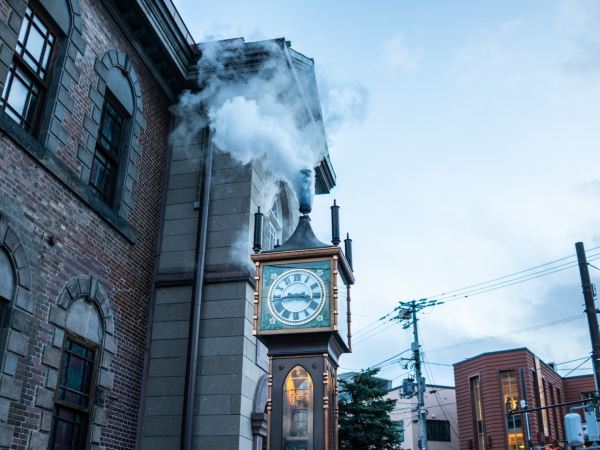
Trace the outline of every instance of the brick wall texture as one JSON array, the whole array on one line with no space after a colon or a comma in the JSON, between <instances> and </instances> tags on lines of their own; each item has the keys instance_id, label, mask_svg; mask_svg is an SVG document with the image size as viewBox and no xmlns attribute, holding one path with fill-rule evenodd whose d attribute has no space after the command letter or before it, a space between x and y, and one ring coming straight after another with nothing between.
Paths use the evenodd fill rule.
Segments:
<instances>
[{"instance_id":1,"label":"brick wall texture","mask_svg":"<svg viewBox=\"0 0 600 450\"><path fill-rule=\"evenodd\" d=\"M80 79L68 88L74 103L72 111L64 111L63 125L67 135L67 143L59 145L55 155L78 178L82 169L76 151L86 138L83 126L84 117L92 115L94 106L88 94L91 88L99 83L94 62L112 49L128 55L139 80L144 107L145 128L140 132L141 156L135 163L139 176L132 189L134 203L127 220L137 233L137 240L133 243L100 216L28 153L8 134L0 131L0 212L3 221L18 237L27 259L31 276L30 296L32 300L26 323L13 324L13 328L20 327L25 339L25 348L16 360L14 376L20 390L10 402L5 423L0 416L0 435L5 429L13 432L9 443L1 437L0 445L17 449L32 448L46 444L49 425L48 407L43 408L44 396L53 395L49 379L57 376L48 360L58 329L50 323L50 314L70 279L86 275L102 286L110 302L116 348L110 367L114 379L108 392L103 412L106 425L99 429L92 448L135 448L150 297L167 154L170 119L168 111L169 102L128 40L121 32L102 3L92 0L82 0L79 4L85 50L76 54L75 63ZM0 16L5 27L11 13L9 4L16 3L1 1ZM56 245L47 243L50 236L54 237Z\"/></svg>"},{"instance_id":2,"label":"brick wall texture","mask_svg":"<svg viewBox=\"0 0 600 450\"><path fill-rule=\"evenodd\" d=\"M481 398L487 448L498 449L510 448L507 441L507 427L500 375L500 371L515 370L519 380L520 369L524 369L525 381L525 392L529 408L539 407L541 402L534 379L536 375L536 356L525 348L486 354L455 364L454 371L460 442L460 449L477 448L477 438L475 432L474 417L470 387L470 378L479 377L481 389ZM594 383L592 375L580 377L563 378L549 366L540 361L538 366L543 380L541 389L545 388L545 405L553 405L582 399L582 393L594 391ZM564 440L563 419L569 408L565 407L549 408L546 415L548 435L544 433L542 414L537 412L530 413L529 417L533 444L538 445ZM520 396L523 391L519 386Z\"/></svg>"}]
</instances>

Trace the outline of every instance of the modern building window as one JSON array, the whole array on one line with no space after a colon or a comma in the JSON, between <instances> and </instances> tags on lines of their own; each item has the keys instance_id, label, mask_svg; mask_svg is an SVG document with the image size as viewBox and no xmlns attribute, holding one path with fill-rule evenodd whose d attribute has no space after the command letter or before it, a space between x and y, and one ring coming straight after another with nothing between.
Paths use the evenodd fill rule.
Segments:
<instances>
[{"instance_id":1,"label":"modern building window","mask_svg":"<svg viewBox=\"0 0 600 450\"><path fill-rule=\"evenodd\" d=\"M517 450L524 447L524 443L522 423L520 414L512 414L519 410L520 398L518 384L517 375L515 370L501 371L500 374L502 389L502 396L505 409L507 429L507 434L508 448L512 450Z\"/></svg>"},{"instance_id":2,"label":"modern building window","mask_svg":"<svg viewBox=\"0 0 600 450\"><path fill-rule=\"evenodd\" d=\"M52 31L48 21L42 18L39 13L28 7L25 13L21 27L12 63L9 70L0 101L0 106L11 118L28 130L34 129L38 121L44 96L48 86L49 71L56 46L56 34Z\"/></svg>"},{"instance_id":3,"label":"modern building window","mask_svg":"<svg viewBox=\"0 0 600 450\"><path fill-rule=\"evenodd\" d=\"M405 433L404 423L401 419L400 421L394 421L393 423L397 430L399 434L401 443L404 442L405 438L404 432Z\"/></svg>"},{"instance_id":4,"label":"modern building window","mask_svg":"<svg viewBox=\"0 0 600 450\"><path fill-rule=\"evenodd\" d=\"M474 428L476 436L476 450L485 450L485 425L483 413L483 406L482 402L480 381L479 377L474 377L470 379L470 388L472 407L474 422Z\"/></svg>"},{"instance_id":5,"label":"modern building window","mask_svg":"<svg viewBox=\"0 0 600 450\"><path fill-rule=\"evenodd\" d=\"M87 438L90 413L93 406L93 390L97 361L97 348L93 345L80 339L67 335L65 341L62 358L59 383L56 394L52 428L50 433L49 450L84 450L87 446Z\"/></svg>"},{"instance_id":6,"label":"modern building window","mask_svg":"<svg viewBox=\"0 0 600 450\"><path fill-rule=\"evenodd\" d=\"M302 366L296 366L290 372L286 378L284 385L283 420L283 448L288 449L313 450L313 398L314 392L312 379L307 371Z\"/></svg>"},{"instance_id":7,"label":"modern building window","mask_svg":"<svg viewBox=\"0 0 600 450\"><path fill-rule=\"evenodd\" d=\"M15 290L16 279L13 267L10 259L7 253L0 246L0 327L4 327L4 318L10 305L10 302L13 298Z\"/></svg>"},{"instance_id":8,"label":"modern building window","mask_svg":"<svg viewBox=\"0 0 600 450\"><path fill-rule=\"evenodd\" d=\"M112 204L121 155L121 148L123 132L126 116L124 111L114 97L108 91L105 96L98 137L96 143L96 148L91 170L90 185L95 194L97 195L107 203Z\"/></svg>"},{"instance_id":9,"label":"modern building window","mask_svg":"<svg viewBox=\"0 0 600 450\"><path fill-rule=\"evenodd\" d=\"M558 407L553 407L550 412L553 419L554 435L555 439L560 439L560 422L562 418L560 411ZM549 385L550 401L550 405L556 405L559 403L557 399L558 398L557 393L558 389L553 385Z\"/></svg>"},{"instance_id":10,"label":"modern building window","mask_svg":"<svg viewBox=\"0 0 600 450\"><path fill-rule=\"evenodd\" d=\"M558 420L557 437L559 440L563 440L564 436L563 425L562 419L565 414L564 407L561 406L556 408L556 415L558 416ZM562 404L562 394L560 388L556 387L555 392L556 404Z\"/></svg>"},{"instance_id":11,"label":"modern building window","mask_svg":"<svg viewBox=\"0 0 600 450\"><path fill-rule=\"evenodd\" d=\"M428 441L437 441L450 442L451 440L450 425L449 421L443 420L426 420L427 436Z\"/></svg>"}]
</instances>

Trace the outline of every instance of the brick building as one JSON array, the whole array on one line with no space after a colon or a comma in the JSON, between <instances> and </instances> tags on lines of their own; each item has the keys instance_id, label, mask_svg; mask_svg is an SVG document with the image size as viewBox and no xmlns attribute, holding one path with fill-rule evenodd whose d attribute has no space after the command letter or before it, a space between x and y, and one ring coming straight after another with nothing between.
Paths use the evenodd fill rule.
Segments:
<instances>
[{"instance_id":1,"label":"brick building","mask_svg":"<svg viewBox=\"0 0 600 450\"><path fill-rule=\"evenodd\" d=\"M170 0L4 0L0 2L0 353L0 448L117 448L178 449L183 433L196 449L261 449L264 424L266 354L251 334L253 267L248 264L251 216L259 204L268 210L266 231L270 244L289 236L297 217L293 195L282 186L273 203L264 206L265 168L254 162L243 166L212 148L207 132L187 136L186 142L168 142L175 119L169 109L184 88L197 89L197 61L202 55ZM289 71L306 106L305 118L323 129L312 61L293 50L284 39L272 42L289 63ZM328 156L316 168L317 193L328 192L336 182ZM265 55L243 41L244 55L238 63L240 71ZM205 260L203 272L196 270L199 259ZM327 155L325 137L322 132L323 154Z\"/></svg>"},{"instance_id":2,"label":"brick building","mask_svg":"<svg viewBox=\"0 0 600 450\"><path fill-rule=\"evenodd\" d=\"M526 400L529 408L544 407L587 398L595 389L593 375L563 378L550 365L545 363L526 348L486 353L464 360L454 365L460 444L460 449L515 449L522 448L526 439L526 419L524 414L506 414L512 412L519 412L520 400ZM534 446L547 446L555 448L567 448L564 442L563 416L569 411L567 406L534 411L528 414L531 433L531 440Z\"/></svg>"}]
</instances>

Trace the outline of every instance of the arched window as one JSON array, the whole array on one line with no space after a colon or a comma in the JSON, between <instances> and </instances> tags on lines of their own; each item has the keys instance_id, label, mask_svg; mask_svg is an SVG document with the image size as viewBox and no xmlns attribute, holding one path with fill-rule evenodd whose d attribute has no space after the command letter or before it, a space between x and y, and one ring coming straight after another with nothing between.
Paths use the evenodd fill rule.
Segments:
<instances>
[{"instance_id":1,"label":"arched window","mask_svg":"<svg viewBox=\"0 0 600 450\"><path fill-rule=\"evenodd\" d=\"M0 247L0 327L4 326L4 318L10 302L13 298L14 295L16 282L14 270L10 258L4 249Z\"/></svg>"},{"instance_id":2,"label":"arched window","mask_svg":"<svg viewBox=\"0 0 600 450\"><path fill-rule=\"evenodd\" d=\"M283 449L286 450L296 449L313 450L313 427L314 389L312 379L307 371L303 367L298 365L293 368L289 373L284 382L283 415Z\"/></svg>"},{"instance_id":3,"label":"arched window","mask_svg":"<svg viewBox=\"0 0 600 450\"><path fill-rule=\"evenodd\" d=\"M101 116L89 183L94 193L111 206L114 202L115 192L124 157L123 151L125 131L129 124L128 122L134 111L134 96L128 80L121 67L112 67L108 73L107 84Z\"/></svg>"},{"instance_id":4,"label":"arched window","mask_svg":"<svg viewBox=\"0 0 600 450\"><path fill-rule=\"evenodd\" d=\"M79 298L68 307L66 319L66 331L64 339L59 378L55 398L52 427L50 432L49 449L54 450L77 450L87 448L90 420L93 411L96 375L103 335L102 318L95 304L87 298Z\"/></svg>"},{"instance_id":5,"label":"arched window","mask_svg":"<svg viewBox=\"0 0 600 450\"><path fill-rule=\"evenodd\" d=\"M80 179L89 185L90 192L112 209L121 217L126 220L134 204L133 188L139 174L135 164L143 150L140 141L141 132L147 126L143 113L142 90L131 58L125 53L113 49L106 52L103 56L96 59L94 67L99 82L90 89L90 97L93 101L92 110L85 114L86 131L88 134L85 146L80 147L78 156L81 166Z\"/></svg>"}]
</instances>

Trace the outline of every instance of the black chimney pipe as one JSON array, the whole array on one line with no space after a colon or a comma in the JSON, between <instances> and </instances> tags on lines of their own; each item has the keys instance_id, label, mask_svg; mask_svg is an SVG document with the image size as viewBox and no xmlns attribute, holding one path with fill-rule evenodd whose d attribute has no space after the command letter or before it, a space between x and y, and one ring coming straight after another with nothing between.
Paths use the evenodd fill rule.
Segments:
<instances>
[{"instance_id":1,"label":"black chimney pipe","mask_svg":"<svg viewBox=\"0 0 600 450\"><path fill-rule=\"evenodd\" d=\"M332 241L331 241L333 245L338 246L341 242L340 238L339 223L339 207L334 199L333 207L331 205L331 213L332 235Z\"/></svg>"},{"instance_id":2,"label":"black chimney pipe","mask_svg":"<svg viewBox=\"0 0 600 450\"><path fill-rule=\"evenodd\" d=\"M264 216L260 211L260 207L258 207L258 211L255 213L254 228L254 242L253 249L255 253L259 253L262 249L262 245L263 241L262 237L263 235L263 222Z\"/></svg>"},{"instance_id":3,"label":"black chimney pipe","mask_svg":"<svg viewBox=\"0 0 600 450\"><path fill-rule=\"evenodd\" d=\"M352 240L349 236L349 233L347 233L347 237L344 241L345 247L345 255L351 269L353 270L353 266L352 247Z\"/></svg>"}]
</instances>

